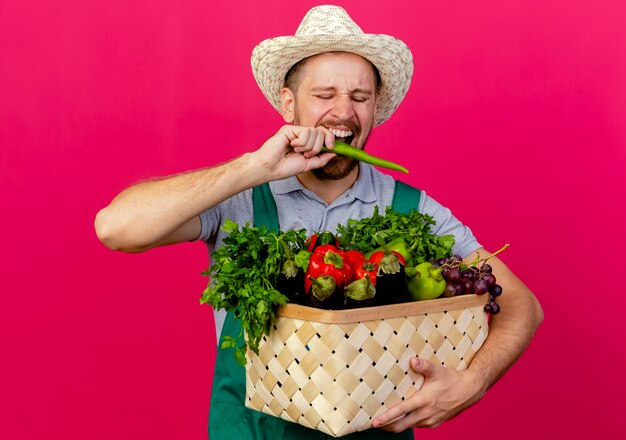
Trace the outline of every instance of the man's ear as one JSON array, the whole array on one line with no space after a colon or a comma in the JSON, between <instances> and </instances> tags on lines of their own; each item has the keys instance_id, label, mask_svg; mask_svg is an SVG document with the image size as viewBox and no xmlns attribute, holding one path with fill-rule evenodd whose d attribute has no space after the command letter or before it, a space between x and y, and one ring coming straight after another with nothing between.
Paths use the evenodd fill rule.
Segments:
<instances>
[{"instance_id":1,"label":"man's ear","mask_svg":"<svg viewBox=\"0 0 626 440\"><path fill-rule=\"evenodd\" d=\"M288 88L281 88L281 113L285 122L289 124L293 124L294 120L295 112L295 97L292 91Z\"/></svg>"}]
</instances>

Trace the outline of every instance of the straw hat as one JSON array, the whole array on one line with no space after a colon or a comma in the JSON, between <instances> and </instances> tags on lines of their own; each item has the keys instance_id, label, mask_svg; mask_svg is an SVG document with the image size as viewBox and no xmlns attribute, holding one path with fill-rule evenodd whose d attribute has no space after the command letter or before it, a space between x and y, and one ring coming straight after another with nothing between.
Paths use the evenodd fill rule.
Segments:
<instances>
[{"instance_id":1,"label":"straw hat","mask_svg":"<svg viewBox=\"0 0 626 440\"><path fill-rule=\"evenodd\" d=\"M413 71L413 59L409 48L401 41L391 36L380 34L365 34L344 9L338 6L318 6L311 9L303 19L294 36L283 36L265 40L255 47L252 54L251 63L254 76L262 92L276 110L280 112L280 91L284 84L285 75L294 64L310 56L326 52L341 51L355 53L369 60L379 71L381 78L381 85L377 107L375 125L379 125L389 118L404 98L409 87Z\"/></svg>"}]
</instances>

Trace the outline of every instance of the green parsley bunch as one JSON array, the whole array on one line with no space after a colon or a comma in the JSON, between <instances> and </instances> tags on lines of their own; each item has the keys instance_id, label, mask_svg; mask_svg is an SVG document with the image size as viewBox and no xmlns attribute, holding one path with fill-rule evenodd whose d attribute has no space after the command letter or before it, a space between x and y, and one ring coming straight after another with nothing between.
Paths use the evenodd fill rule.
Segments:
<instances>
[{"instance_id":1,"label":"green parsley bunch","mask_svg":"<svg viewBox=\"0 0 626 440\"><path fill-rule=\"evenodd\" d=\"M227 233L222 246L212 254L212 264L209 270L202 272L211 278L201 297L201 303L210 305L217 310L233 311L236 318L242 321L242 333L236 337L228 336L222 339L221 348L234 348L237 361L242 365L246 365L246 352L248 348L258 354L258 346L263 335L268 335L276 315L277 307L287 302L287 297L276 289L277 279L283 269L284 263L290 260L305 271L310 254L305 250L306 230L291 230L277 233L264 227L253 227L248 223L240 228L237 224L227 219L221 229Z\"/></svg>"},{"instance_id":2,"label":"green parsley bunch","mask_svg":"<svg viewBox=\"0 0 626 440\"><path fill-rule=\"evenodd\" d=\"M435 225L434 219L429 215L413 210L405 214L400 213L387 206L384 216L380 214L376 205L372 216L358 220L349 218L346 225L337 225L337 237L342 248L347 249L357 249L364 253L372 251L380 246L380 240L387 243L400 237L406 242L412 263L416 265L426 261L432 261L437 259L451 256L455 240L453 235L438 236L433 233L431 228Z\"/></svg>"}]
</instances>

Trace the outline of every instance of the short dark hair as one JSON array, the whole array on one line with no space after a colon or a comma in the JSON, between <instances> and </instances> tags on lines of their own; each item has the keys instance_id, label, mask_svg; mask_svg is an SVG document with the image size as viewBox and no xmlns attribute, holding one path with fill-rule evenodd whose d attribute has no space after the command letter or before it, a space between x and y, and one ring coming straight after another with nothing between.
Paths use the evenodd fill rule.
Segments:
<instances>
[{"instance_id":1,"label":"short dark hair","mask_svg":"<svg viewBox=\"0 0 626 440\"><path fill-rule=\"evenodd\" d=\"M303 68L306 63L312 56L300 60L290 68L285 76L284 83L284 87L289 88L292 92L296 93L299 87L301 80L301 72ZM379 71L374 64L369 62L373 69L375 80L376 92L378 92L380 88L382 82Z\"/></svg>"}]
</instances>

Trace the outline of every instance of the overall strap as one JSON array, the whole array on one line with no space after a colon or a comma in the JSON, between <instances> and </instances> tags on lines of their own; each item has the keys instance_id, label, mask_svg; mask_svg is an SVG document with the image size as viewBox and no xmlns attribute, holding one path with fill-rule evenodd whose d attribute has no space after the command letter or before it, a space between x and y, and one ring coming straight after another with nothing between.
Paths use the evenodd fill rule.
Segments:
<instances>
[{"instance_id":1,"label":"overall strap","mask_svg":"<svg viewBox=\"0 0 626 440\"><path fill-rule=\"evenodd\" d=\"M250 440L267 437L271 433L279 438L286 438L285 431L289 424L283 420L266 414L248 409L244 406L246 385L245 369L236 362L231 350L222 350L220 347L225 337L238 338L242 333L241 321L236 319L233 312L229 311L225 319L218 346L215 365L209 417L209 439L240 440ZM254 226L259 227L265 225L278 231L278 218L275 203L268 184L253 188ZM301 430L316 432L305 428Z\"/></svg>"},{"instance_id":2,"label":"overall strap","mask_svg":"<svg viewBox=\"0 0 626 440\"><path fill-rule=\"evenodd\" d=\"M253 222L255 227L259 227L264 224L268 230L273 230L279 233L280 227L278 217L277 208L268 183L265 183L253 188Z\"/></svg>"},{"instance_id":3,"label":"overall strap","mask_svg":"<svg viewBox=\"0 0 626 440\"><path fill-rule=\"evenodd\" d=\"M419 208L421 193L419 189L397 180L395 182L394 194L392 202L392 208L396 211L402 214L406 214L415 209Z\"/></svg>"}]
</instances>

